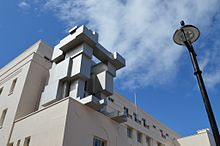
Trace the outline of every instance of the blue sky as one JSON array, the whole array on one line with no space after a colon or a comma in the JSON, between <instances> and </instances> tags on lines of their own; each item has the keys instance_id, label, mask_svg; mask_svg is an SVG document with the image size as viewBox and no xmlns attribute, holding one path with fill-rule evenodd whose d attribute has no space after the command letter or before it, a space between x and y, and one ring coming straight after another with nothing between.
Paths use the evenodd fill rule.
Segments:
<instances>
[{"instance_id":1,"label":"blue sky","mask_svg":"<svg viewBox=\"0 0 220 146\"><path fill-rule=\"evenodd\" d=\"M111 0L107 1L89 0L17 0L15 1L9 0L7 1L2 1L0 7L0 67L2 67L38 40L41 39L53 46L57 44L59 40L67 34L67 30L76 25L86 24L90 28L98 32L101 44L111 51L117 51L125 57L128 65L117 74L117 78L115 82L115 90L134 101L134 93L137 93L137 104L160 121L178 133L184 136L194 134L197 130L210 127L196 80L193 74L192 66L186 49L173 43L172 38L173 33L179 26L179 22L183 19L186 23L195 24L200 30L202 34L194 46L198 55L198 59L200 64L213 108L219 128L220 122L220 44L219 40L220 24L220 4L218 0L203 0L203 2L197 0L193 1L187 0L178 1L173 0L169 1L157 0Z\"/></svg>"}]
</instances>

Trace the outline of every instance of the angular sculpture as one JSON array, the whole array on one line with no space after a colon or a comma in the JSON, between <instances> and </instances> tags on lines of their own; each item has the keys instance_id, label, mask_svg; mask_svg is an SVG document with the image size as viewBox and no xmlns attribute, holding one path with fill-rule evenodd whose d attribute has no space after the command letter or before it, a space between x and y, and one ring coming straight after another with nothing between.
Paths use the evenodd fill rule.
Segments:
<instances>
[{"instance_id":1,"label":"angular sculpture","mask_svg":"<svg viewBox=\"0 0 220 146\"><path fill-rule=\"evenodd\" d=\"M53 54L52 59L53 64L50 70L50 75L49 79L48 84L45 88L43 93L42 93L40 105L43 106L47 105L63 98L69 96L75 99L84 104L87 104L98 110L102 107L98 105L103 105L105 102L105 98L113 94L113 79L116 75L116 71L121 68L125 66L125 59L116 52L112 53L106 50L103 46L98 43L98 34L90 30L84 26L78 27L80 28L75 27L69 31L69 35L62 39L59 44L55 46ZM93 58L97 59L95 62Z\"/></svg>"}]
</instances>

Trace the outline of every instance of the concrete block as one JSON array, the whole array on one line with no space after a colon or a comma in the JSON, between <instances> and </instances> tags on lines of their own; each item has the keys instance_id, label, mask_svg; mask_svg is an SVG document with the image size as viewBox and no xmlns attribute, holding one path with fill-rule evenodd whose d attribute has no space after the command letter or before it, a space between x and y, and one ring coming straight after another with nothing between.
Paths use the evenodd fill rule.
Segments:
<instances>
[{"instance_id":1,"label":"concrete block","mask_svg":"<svg viewBox=\"0 0 220 146\"><path fill-rule=\"evenodd\" d=\"M98 41L98 35L97 33L90 30L87 27L83 26L82 26L78 28L74 31L75 32L70 34L60 41L60 42L56 47L63 51L63 52L67 52L71 49L80 44L83 42L85 42L93 44L93 45L97 43Z\"/></svg>"},{"instance_id":2,"label":"concrete block","mask_svg":"<svg viewBox=\"0 0 220 146\"><path fill-rule=\"evenodd\" d=\"M72 59L72 65L71 78L73 78L73 79L77 77L84 78L84 79L88 79L90 78L91 66L91 60L87 57L84 55L79 55Z\"/></svg>"},{"instance_id":3,"label":"concrete block","mask_svg":"<svg viewBox=\"0 0 220 146\"><path fill-rule=\"evenodd\" d=\"M87 57L91 59L93 54L93 50L90 46L85 43L82 44L74 48L68 52L66 54L66 58L70 57L73 58L79 55L80 54L86 55Z\"/></svg>"},{"instance_id":4,"label":"concrete block","mask_svg":"<svg viewBox=\"0 0 220 146\"><path fill-rule=\"evenodd\" d=\"M65 79L66 78L70 76L70 69L71 69L69 65L70 65L70 58L66 58L66 59L55 66L55 68L54 79L53 79L54 81L59 80Z\"/></svg>"},{"instance_id":5,"label":"concrete block","mask_svg":"<svg viewBox=\"0 0 220 146\"><path fill-rule=\"evenodd\" d=\"M82 99L84 97L85 89L84 91L85 85L85 81L83 80L77 79L79 80L76 80L72 82L71 81L70 87L70 91L69 96L75 99Z\"/></svg>"},{"instance_id":6,"label":"concrete block","mask_svg":"<svg viewBox=\"0 0 220 146\"><path fill-rule=\"evenodd\" d=\"M101 100L95 97L95 96L90 95L78 101L81 103L88 106L93 109L95 110L99 110L103 108L106 104L106 101L103 99L101 99Z\"/></svg>"},{"instance_id":7,"label":"concrete block","mask_svg":"<svg viewBox=\"0 0 220 146\"><path fill-rule=\"evenodd\" d=\"M100 73L104 71L108 71L111 75L115 77L116 75L116 68L109 62L106 64L105 64L101 62L97 64L92 67L92 73L96 74Z\"/></svg>"},{"instance_id":8,"label":"concrete block","mask_svg":"<svg viewBox=\"0 0 220 146\"><path fill-rule=\"evenodd\" d=\"M49 71L49 76L48 85L55 81L54 78L55 71L56 65L56 63L53 63L51 69Z\"/></svg>"},{"instance_id":9,"label":"concrete block","mask_svg":"<svg viewBox=\"0 0 220 146\"><path fill-rule=\"evenodd\" d=\"M125 66L125 60L119 53L115 52L113 54L113 64L116 68L117 70Z\"/></svg>"},{"instance_id":10,"label":"concrete block","mask_svg":"<svg viewBox=\"0 0 220 146\"><path fill-rule=\"evenodd\" d=\"M106 95L107 96L109 96L113 94L113 76L109 73L107 71L103 71L105 72L102 72L96 75L97 79L96 77L95 84L95 93L100 92Z\"/></svg>"},{"instance_id":11,"label":"concrete block","mask_svg":"<svg viewBox=\"0 0 220 146\"><path fill-rule=\"evenodd\" d=\"M61 95L61 90L60 86L59 81L55 81L57 82L54 82L45 87L45 89L43 93L42 94L41 98L40 105L44 106L48 104L57 100L58 98L59 100L59 95Z\"/></svg>"},{"instance_id":12,"label":"concrete block","mask_svg":"<svg viewBox=\"0 0 220 146\"><path fill-rule=\"evenodd\" d=\"M53 53L52 57L52 61L56 62L57 63L64 59L64 56L63 51L62 51L57 47L55 47Z\"/></svg>"}]
</instances>

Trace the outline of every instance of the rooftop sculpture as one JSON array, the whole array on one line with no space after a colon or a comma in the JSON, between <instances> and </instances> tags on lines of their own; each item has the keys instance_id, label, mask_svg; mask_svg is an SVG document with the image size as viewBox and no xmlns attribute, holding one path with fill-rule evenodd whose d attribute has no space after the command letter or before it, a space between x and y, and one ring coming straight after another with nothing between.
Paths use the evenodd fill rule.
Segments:
<instances>
[{"instance_id":1,"label":"rooftop sculpture","mask_svg":"<svg viewBox=\"0 0 220 146\"><path fill-rule=\"evenodd\" d=\"M98 110L102 108L105 102L105 98L113 94L113 79L116 75L116 71L121 68L125 66L125 59L121 55L116 52L112 53L105 49L98 41L98 34L90 30L84 26L78 27L74 27L69 31L69 35L63 39L55 46L53 54L52 59L53 64L50 70L50 75L49 79L48 84L45 88L43 93L42 93L40 105L44 106L68 96L73 98L84 104L86 104ZM100 62L95 62L92 58L97 58Z\"/></svg>"}]
</instances>

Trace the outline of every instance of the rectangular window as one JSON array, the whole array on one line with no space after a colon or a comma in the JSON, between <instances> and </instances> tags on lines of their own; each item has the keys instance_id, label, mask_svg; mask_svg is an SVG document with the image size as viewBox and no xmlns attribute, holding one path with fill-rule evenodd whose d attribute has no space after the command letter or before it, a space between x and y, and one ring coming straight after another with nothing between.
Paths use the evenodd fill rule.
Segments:
<instances>
[{"instance_id":1,"label":"rectangular window","mask_svg":"<svg viewBox=\"0 0 220 146\"><path fill-rule=\"evenodd\" d=\"M143 125L144 127L148 129L150 128L149 125L146 124L146 120L143 118L142 117Z\"/></svg>"},{"instance_id":2,"label":"rectangular window","mask_svg":"<svg viewBox=\"0 0 220 146\"><path fill-rule=\"evenodd\" d=\"M2 127L6 116L7 110L8 109L4 109L1 115L0 120L0 129Z\"/></svg>"},{"instance_id":3,"label":"rectangular window","mask_svg":"<svg viewBox=\"0 0 220 146\"><path fill-rule=\"evenodd\" d=\"M110 97L108 97L108 100L112 102L114 102L114 99Z\"/></svg>"},{"instance_id":4,"label":"rectangular window","mask_svg":"<svg viewBox=\"0 0 220 146\"><path fill-rule=\"evenodd\" d=\"M143 118L142 117L143 125L146 129L147 127L146 120Z\"/></svg>"},{"instance_id":5,"label":"rectangular window","mask_svg":"<svg viewBox=\"0 0 220 146\"><path fill-rule=\"evenodd\" d=\"M0 96L2 94L3 88L2 86L0 89Z\"/></svg>"},{"instance_id":6,"label":"rectangular window","mask_svg":"<svg viewBox=\"0 0 220 146\"><path fill-rule=\"evenodd\" d=\"M127 127L127 136L130 138L132 138L132 133L133 129L131 127Z\"/></svg>"},{"instance_id":7,"label":"rectangular window","mask_svg":"<svg viewBox=\"0 0 220 146\"><path fill-rule=\"evenodd\" d=\"M30 146L30 141L31 137L26 137L24 142L24 146Z\"/></svg>"},{"instance_id":8,"label":"rectangular window","mask_svg":"<svg viewBox=\"0 0 220 146\"><path fill-rule=\"evenodd\" d=\"M166 139L166 135L164 134L163 130L160 129L161 137L165 139Z\"/></svg>"},{"instance_id":9,"label":"rectangular window","mask_svg":"<svg viewBox=\"0 0 220 146\"><path fill-rule=\"evenodd\" d=\"M18 146L20 146L21 140L18 140L17 145Z\"/></svg>"},{"instance_id":10,"label":"rectangular window","mask_svg":"<svg viewBox=\"0 0 220 146\"><path fill-rule=\"evenodd\" d=\"M129 111L127 107L124 107L124 116L125 114L128 118L129 112Z\"/></svg>"},{"instance_id":11,"label":"rectangular window","mask_svg":"<svg viewBox=\"0 0 220 146\"><path fill-rule=\"evenodd\" d=\"M151 146L151 138L147 136L146 137L146 142L147 146Z\"/></svg>"},{"instance_id":12,"label":"rectangular window","mask_svg":"<svg viewBox=\"0 0 220 146\"><path fill-rule=\"evenodd\" d=\"M13 80L11 87L9 91L9 95L13 94L13 90L14 91L17 80L17 78Z\"/></svg>"},{"instance_id":13,"label":"rectangular window","mask_svg":"<svg viewBox=\"0 0 220 146\"><path fill-rule=\"evenodd\" d=\"M137 116L137 114L135 113L133 113L134 119L136 123L138 121Z\"/></svg>"},{"instance_id":14,"label":"rectangular window","mask_svg":"<svg viewBox=\"0 0 220 146\"><path fill-rule=\"evenodd\" d=\"M142 143L142 133L138 132L137 132L137 141L140 143Z\"/></svg>"},{"instance_id":15,"label":"rectangular window","mask_svg":"<svg viewBox=\"0 0 220 146\"><path fill-rule=\"evenodd\" d=\"M13 146L13 143L10 143L6 146Z\"/></svg>"},{"instance_id":16,"label":"rectangular window","mask_svg":"<svg viewBox=\"0 0 220 146\"><path fill-rule=\"evenodd\" d=\"M100 138L95 137L93 140L93 146L106 146L106 141Z\"/></svg>"},{"instance_id":17,"label":"rectangular window","mask_svg":"<svg viewBox=\"0 0 220 146\"><path fill-rule=\"evenodd\" d=\"M157 142L157 146L163 146L161 143Z\"/></svg>"}]
</instances>

